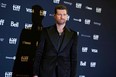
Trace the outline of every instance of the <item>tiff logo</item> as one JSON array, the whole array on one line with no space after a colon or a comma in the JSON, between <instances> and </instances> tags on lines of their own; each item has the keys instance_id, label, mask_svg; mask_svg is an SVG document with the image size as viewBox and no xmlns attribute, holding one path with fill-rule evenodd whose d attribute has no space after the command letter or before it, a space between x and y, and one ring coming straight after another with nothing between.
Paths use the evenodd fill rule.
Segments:
<instances>
[{"instance_id":1,"label":"tiff logo","mask_svg":"<svg viewBox=\"0 0 116 77\"><path fill-rule=\"evenodd\" d=\"M70 18L70 17L68 14L67 19L68 22Z\"/></svg>"},{"instance_id":2,"label":"tiff logo","mask_svg":"<svg viewBox=\"0 0 116 77\"><path fill-rule=\"evenodd\" d=\"M93 40L99 40L99 35L93 35Z\"/></svg>"},{"instance_id":3,"label":"tiff logo","mask_svg":"<svg viewBox=\"0 0 116 77\"><path fill-rule=\"evenodd\" d=\"M16 11L20 11L21 6L19 5L14 5L13 3L13 10Z\"/></svg>"},{"instance_id":4,"label":"tiff logo","mask_svg":"<svg viewBox=\"0 0 116 77\"><path fill-rule=\"evenodd\" d=\"M90 19L85 19L85 24L90 25L91 21Z\"/></svg>"},{"instance_id":5,"label":"tiff logo","mask_svg":"<svg viewBox=\"0 0 116 77\"><path fill-rule=\"evenodd\" d=\"M40 10L40 16L46 16L47 12L48 11Z\"/></svg>"},{"instance_id":6,"label":"tiff logo","mask_svg":"<svg viewBox=\"0 0 116 77\"><path fill-rule=\"evenodd\" d=\"M101 13L102 9L103 8L96 7L96 11L97 13Z\"/></svg>"},{"instance_id":7,"label":"tiff logo","mask_svg":"<svg viewBox=\"0 0 116 77\"><path fill-rule=\"evenodd\" d=\"M82 52L87 52L88 51L88 47L82 47Z\"/></svg>"},{"instance_id":8,"label":"tiff logo","mask_svg":"<svg viewBox=\"0 0 116 77\"><path fill-rule=\"evenodd\" d=\"M21 62L28 62L28 60L29 56L21 56Z\"/></svg>"},{"instance_id":9,"label":"tiff logo","mask_svg":"<svg viewBox=\"0 0 116 77\"><path fill-rule=\"evenodd\" d=\"M85 75L79 75L79 77L85 77Z\"/></svg>"},{"instance_id":10,"label":"tiff logo","mask_svg":"<svg viewBox=\"0 0 116 77\"><path fill-rule=\"evenodd\" d=\"M16 44L17 42L17 38L9 38L9 44Z\"/></svg>"},{"instance_id":11,"label":"tiff logo","mask_svg":"<svg viewBox=\"0 0 116 77\"><path fill-rule=\"evenodd\" d=\"M6 8L7 4L1 3L1 7L4 8Z\"/></svg>"},{"instance_id":12,"label":"tiff logo","mask_svg":"<svg viewBox=\"0 0 116 77\"><path fill-rule=\"evenodd\" d=\"M28 8L26 8L26 12L32 13L34 11L32 9Z\"/></svg>"},{"instance_id":13,"label":"tiff logo","mask_svg":"<svg viewBox=\"0 0 116 77\"><path fill-rule=\"evenodd\" d=\"M32 28L32 24L25 23L25 29L31 29Z\"/></svg>"},{"instance_id":14,"label":"tiff logo","mask_svg":"<svg viewBox=\"0 0 116 77\"><path fill-rule=\"evenodd\" d=\"M0 19L0 25L4 25L5 20L4 19Z\"/></svg>"},{"instance_id":15,"label":"tiff logo","mask_svg":"<svg viewBox=\"0 0 116 77\"><path fill-rule=\"evenodd\" d=\"M55 3L59 4L60 2L60 0L53 0L53 3Z\"/></svg>"},{"instance_id":16,"label":"tiff logo","mask_svg":"<svg viewBox=\"0 0 116 77\"><path fill-rule=\"evenodd\" d=\"M76 3L76 8L77 8L81 9L82 7L82 3Z\"/></svg>"},{"instance_id":17,"label":"tiff logo","mask_svg":"<svg viewBox=\"0 0 116 77\"><path fill-rule=\"evenodd\" d=\"M19 22L17 22L11 21L11 25L10 23L11 27L19 27Z\"/></svg>"},{"instance_id":18,"label":"tiff logo","mask_svg":"<svg viewBox=\"0 0 116 77\"><path fill-rule=\"evenodd\" d=\"M86 66L86 61L80 61L80 66Z\"/></svg>"},{"instance_id":19,"label":"tiff logo","mask_svg":"<svg viewBox=\"0 0 116 77\"><path fill-rule=\"evenodd\" d=\"M90 67L96 67L96 62L90 62Z\"/></svg>"},{"instance_id":20,"label":"tiff logo","mask_svg":"<svg viewBox=\"0 0 116 77\"><path fill-rule=\"evenodd\" d=\"M5 77L12 77L12 72L5 72Z\"/></svg>"}]
</instances>

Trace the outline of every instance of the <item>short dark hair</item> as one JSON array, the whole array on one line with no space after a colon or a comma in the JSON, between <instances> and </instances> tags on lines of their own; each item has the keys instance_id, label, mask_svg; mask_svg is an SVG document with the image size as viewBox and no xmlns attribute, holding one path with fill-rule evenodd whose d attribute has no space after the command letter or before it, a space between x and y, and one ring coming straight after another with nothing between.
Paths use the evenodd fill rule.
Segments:
<instances>
[{"instance_id":1,"label":"short dark hair","mask_svg":"<svg viewBox=\"0 0 116 77\"><path fill-rule=\"evenodd\" d=\"M54 12L56 14L58 9L62 10L66 10L68 14L68 10L66 6L60 4L56 6Z\"/></svg>"}]
</instances>

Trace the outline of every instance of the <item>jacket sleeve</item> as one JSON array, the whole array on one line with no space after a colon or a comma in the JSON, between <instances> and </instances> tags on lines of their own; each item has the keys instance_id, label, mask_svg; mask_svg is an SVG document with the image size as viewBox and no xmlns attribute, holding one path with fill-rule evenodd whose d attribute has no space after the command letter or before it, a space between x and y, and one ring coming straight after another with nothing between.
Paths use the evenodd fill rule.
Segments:
<instances>
[{"instance_id":1,"label":"jacket sleeve","mask_svg":"<svg viewBox=\"0 0 116 77\"><path fill-rule=\"evenodd\" d=\"M33 75L38 75L39 77L39 71L40 73L39 68L40 70L40 64L43 52L45 40L44 34L44 30L42 30L42 33L40 38L40 42L36 51L36 53L33 67Z\"/></svg>"},{"instance_id":2,"label":"jacket sleeve","mask_svg":"<svg viewBox=\"0 0 116 77\"><path fill-rule=\"evenodd\" d=\"M71 49L71 55L70 53L71 60L70 58L71 62L71 76L69 77L76 77L77 69L77 46L78 40L77 42L78 38L77 33L75 31L73 38L73 43Z\"/></svg>"}]
</instances>

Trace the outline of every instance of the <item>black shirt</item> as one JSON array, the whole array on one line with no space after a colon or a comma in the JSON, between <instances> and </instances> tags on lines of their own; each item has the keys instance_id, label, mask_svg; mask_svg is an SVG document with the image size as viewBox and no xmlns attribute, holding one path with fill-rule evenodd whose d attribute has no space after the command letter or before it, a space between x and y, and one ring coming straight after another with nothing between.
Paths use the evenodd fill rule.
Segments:
<instances>
[{"instance_id":1,"label":"black shirt","mask_svg":"<svg viewBox=\"0 0 116 77\"><path fill-rule=\"evenodd\" d=\"M57 30L56 26L55 29L56 29L55 32L56 30L57 42L57 50L59 51L63 42L64 37L64 33L63 31L60 35L59 32Z\"/></svg>"}]
</instances>

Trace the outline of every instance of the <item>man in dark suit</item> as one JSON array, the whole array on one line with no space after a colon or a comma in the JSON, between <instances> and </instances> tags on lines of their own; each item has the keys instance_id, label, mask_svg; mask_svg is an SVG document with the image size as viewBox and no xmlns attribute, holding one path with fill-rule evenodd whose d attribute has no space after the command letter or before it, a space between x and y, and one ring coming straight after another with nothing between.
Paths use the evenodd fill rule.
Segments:
<instances>
[{"instance_id":1,"label":"man in dark suit","mask_svg":"<svg viewBox=\"0 0 116 77\"><path fill-rule=\"evenodd\" d=\"M77 33L74 31L66 27L66 23L68 14L67 13L68 11L66 7L62 5L57 5L55 8L55 13L54 17L56 21L56 24L47 28L44 28L42 32L41 40L38 48L37 51L35 59L34 68L34 76L32 77L76 77L77 55Z\"/></svg>"}]
</instances>

